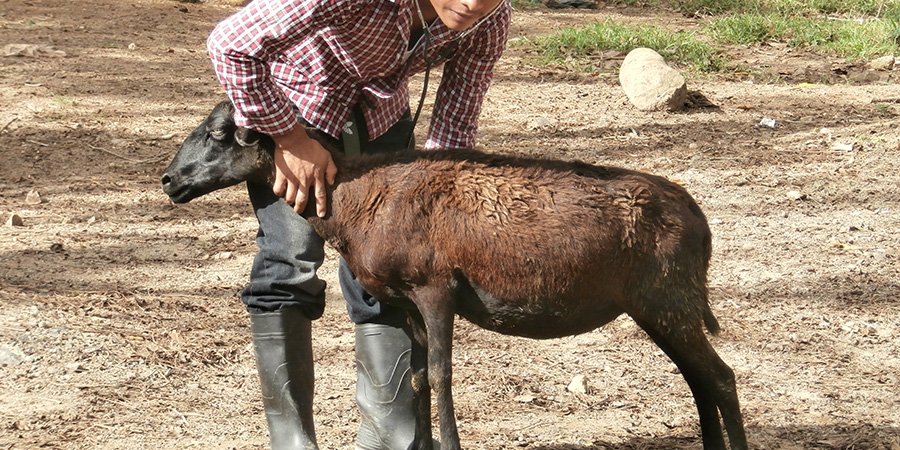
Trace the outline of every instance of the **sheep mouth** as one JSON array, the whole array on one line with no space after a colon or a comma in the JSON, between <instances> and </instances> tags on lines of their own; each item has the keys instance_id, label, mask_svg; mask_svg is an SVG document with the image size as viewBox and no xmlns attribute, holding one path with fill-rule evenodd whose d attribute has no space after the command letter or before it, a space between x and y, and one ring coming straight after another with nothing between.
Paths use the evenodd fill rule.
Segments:
<instances>
[{"instance_id":1,"label":"sheep mouth","mask_svg":"<svg viewBox=\"0 0 900 450\"><path fill-rule=\"evenodd\" d=\"M184 204L200 196L195 192L191 190L190 186L176 186L171 184L167 184L162 187L164 192L174 204Z\"/></svg>"}]
</instances>

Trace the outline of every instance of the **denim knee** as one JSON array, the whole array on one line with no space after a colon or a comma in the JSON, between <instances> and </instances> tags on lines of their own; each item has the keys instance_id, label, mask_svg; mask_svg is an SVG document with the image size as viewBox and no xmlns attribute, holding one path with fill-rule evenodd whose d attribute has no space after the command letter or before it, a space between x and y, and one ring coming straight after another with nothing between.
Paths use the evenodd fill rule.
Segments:
<instances>
[{"instance_id":1,"label":"denim knee","mask_svg":"<svg viewBox=\"0 0 900 450\"><path fill-rule=\"evenodd\" d=\"M280 198L273 194L270 186L248 183L248 190L259 224L256 242L259 249L251 268L250 281L242 292L242 300L249 309L259 312L279 310L284 307L298 307L303 309L305 315L311 319L319 318L324 311L325 297L325 282L317 277L316 272L324 260L324 243L308 223Z\"/></svg>"},{"instance_id":2,"label":"denim knee","mask_svg":"<svg viewBox=\"0 0 900 450\"><path fill-rule=\"evenodd\" d=\"M350 269L345 260L341 257L338 272L340 286L345 299L349 317L355 324L372 323L401 327L406 321L406 314L402 308L387 304L375 298L364 289Z\"/></svg>"}]
</instances>

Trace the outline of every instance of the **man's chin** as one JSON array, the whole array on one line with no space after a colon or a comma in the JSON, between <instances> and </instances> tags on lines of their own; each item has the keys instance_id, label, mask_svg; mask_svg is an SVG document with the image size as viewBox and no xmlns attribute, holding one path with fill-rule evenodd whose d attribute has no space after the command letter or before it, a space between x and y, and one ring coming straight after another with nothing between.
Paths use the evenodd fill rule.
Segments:
<instances>
[{"instance_id":1,"label":"man's chin","mask_svg":"<svg viewBox=\"0 0 900 450\"><path fill-rule=\"evenodd\" d=\"M447 11L446 16L441 18L441 19L445 26L454 31L461 32L470 28L476 24L479 18L477 17L464 16L452 11Z\"/></svg>"}]
</instances>

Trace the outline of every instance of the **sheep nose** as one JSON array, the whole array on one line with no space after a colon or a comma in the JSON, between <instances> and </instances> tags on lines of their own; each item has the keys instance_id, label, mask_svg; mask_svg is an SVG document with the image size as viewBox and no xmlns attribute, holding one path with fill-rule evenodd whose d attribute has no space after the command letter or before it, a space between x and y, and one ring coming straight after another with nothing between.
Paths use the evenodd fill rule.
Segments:
<instances>
[{"instance_id":1,"label":"sheep nose","mask_svg":"<svg viewBox=\"0 0 900 450\"><path fill-rule=\"evenodd\" d=\"M170 175L166 173L166 174L163 175L161 179L161 182L164 186L169 184L170 183L172 179Z\"/></svg>"}]
</instances>

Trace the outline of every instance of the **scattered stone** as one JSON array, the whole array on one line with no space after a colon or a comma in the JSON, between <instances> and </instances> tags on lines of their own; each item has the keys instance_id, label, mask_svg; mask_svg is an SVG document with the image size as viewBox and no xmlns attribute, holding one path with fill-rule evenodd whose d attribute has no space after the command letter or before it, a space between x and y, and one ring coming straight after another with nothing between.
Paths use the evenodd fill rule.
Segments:
<instances>
[{"instance_id":1,"label":"scattered stone","mask_svg":"<svg viewBox=\"0 0 900 450\"><path fill-rule=\"evenodd\" d=\"M577 394L587 394L588 388L586 380L584 376L579 374L573 377L573 378L567 387L567 391Z\"/></svg>"},{"instance_id":2,"label":"scattered stone","mask_svg":"<svg viewBox=\"0 0 900 450\"><path fill-rule=\"evenodd\" d=\"M882 80L882 75L875 71L871 70L858 70L860 71L855 71L848 74L848 79L853 82L864 83L877 82ZM889 74L882 74L886 76Z\"/></svg>"},{"instance_id":3,"label":"scattered stone","mask_svg":"<svg viewBox=\"0 0 900 450\"><path fill-rule=\"evenodd\" d=\"M24 223L22 218L18 215L14 213L12 214L11 214L6 222L6 226L9 227L20 227L24 226Z\"/></svg>"},{"instance_id":4,"label":"scattered stone","mask_svg":"<svg viewBox=\"0 0 900 450\"><path fill-rule=\"evenodd\" d=\"M31 190L26 196L25 203L29 205L38 205L42 203L42 199L39 193L35 190Z\"/></svg>"},{"instance_id":5,"label":"scattered stone","mask_svg":"<svg viewBox=\"0 0 900 450\"><path fill-rule=\"evenodd\" d=\"M663 57L653 50L648 48L636 48L627 54L620 68L619 80L623 90L631 103L640 110L650 111L655 110L668 110L673 111L679 109L685 104L688 94L686 83L681 73L667 65Z\"/></svg>"},{"instance_id":6,"label":"scattered stone","mask_svg":"<svg viewBox=\"0 0 900 450\"><path fill-rule=\"evenodd\" d=\"M767 117L763 117L758 124L759 127L763 127L773 129L775 129L777 125L777 121L775 119Z\"/></svg>"},{"instance_id":7,"label":"scattered stone","mask_svg":"<svg viewBox=\"0 0 900 450\"><path fill-rule=\"evenodd\" d=\"M51 46L47 45L25 44L9 44L4 46L0 52L3 56L10 57L65 57L66 53Z\"/></svg>"},{"instance_id":8,"label":"scattered stone","mask_svg":"<svg viewBox=\"0 0 900 450\"><path fill-rule=\"evenodd\" d=\"M895 63L895 55L886 55L873 60L868 63L868 67L872 70L885 71L894 69Z\"/></svg>"},{"instance_id":9,"label":"scattered stone","mask_svg":"<svg viewBox=\"0 0 900 450\"><path fill-rule=\"evenodd\" d=\"M786 196L791 200L797 201L802 200L804 200L808 198L806 194L801 193L801 192L796 190L792 190L787 192Z\"/></svg>"},{"instance_id":10,"label":"scattered stone","mask_svg":"<svg viewBox=\"0 0 900 450\"><path fill-rule=\"evenodd\" d=\"M227 251L223 251L225 252L221 252L214 254L211 258L214 260L224 260L231 259L234 257L233 252Z\"/></svg>"},{"instance_id":11,"label":"scattered stone","mask_svg":"<svg viewBox=\"0 0 900 450\"><path fill-rule=\"evenodd\" d=\"M528 122L526 126L528 130L532 131L543 130L548 130L556 128L556 120L543 116L539 116L532 119Z\"/></svg>"},{"instance_id":12,"label":"scattered stone","mask_svg":"<svg viewBox=\"0 0 900 450\"><path fill-rule=\"evenodd\" d=\"M524 403L530 403L534 401L535 397L534 396L529 394L524 394L526 395L521 395L514 398L513 400L517 402Z\"/></svg>"},{"instance_id":13,"label":"scattered stone","mask_svg":"<svg viewBox=\"0 0 900 450\"><path fill-rule=\"evenodd\" d=\"M65 369L67 373L77 373L84 372L85 370L81 363L77 362L73 362L65 365Z\"/></svg>"},{"instance_id":14,"label":"scattered stone","mask_svg":"<svg viewBox=\"0 0 900 450\"><path fill-rule=\"evenodd\" d=\"M831 146L832 150L849 152L853 151L855 147L853 143L834 142Z\"/></svg>"},{"instance_id":15,"label":"scattered stone","mask_svg":"<svg viewBox=\"0 0 900 450\"><path fill-rule=\"evenodd\" d=\"M0 366L8 366L17 365L23 362L24 356L15 348L4 345L0 347Z\"/></svg>"}]
</instances>

